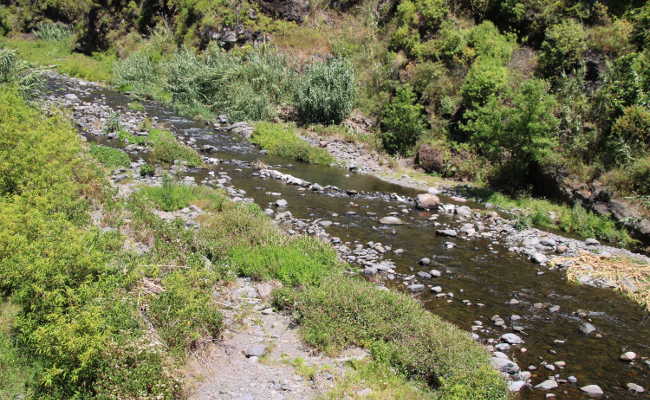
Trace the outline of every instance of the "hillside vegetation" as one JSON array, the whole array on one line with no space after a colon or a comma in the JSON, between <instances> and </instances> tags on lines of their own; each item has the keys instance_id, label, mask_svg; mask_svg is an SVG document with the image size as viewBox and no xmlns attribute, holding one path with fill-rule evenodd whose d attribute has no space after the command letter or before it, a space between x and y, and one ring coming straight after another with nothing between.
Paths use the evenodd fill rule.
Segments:
<instances>
[{"instance_id":1,"label":"hillside vegetation","mask_svg":"<svg viewBox=\"0 0 650 400\"><path fill-rule=\"evenodd\" d=\"M89 79L108 82L125 91L170 103L183 112L209 119L222 113L234 120L258 121L280 119L307 127L313 124L333 125L349 139L357 139L390 156L414 158L429 174L491 186L513 197L539 196L565 200L566 182L585 184L595 197L626 197L647 215L650 137L650 5L643 1L531 0L368 0L288 2L226 1L79 1L35 2L5 0L0 17L0 29L8 36L3 42L27 60L42 65L54 65L62 72ZM355 131L343 124L354 109L375 121L370 133ZM584 186L572 184L567 188L584 192ZM543 211L527 203L529 214Z\"/></svg>"}]
</instances>

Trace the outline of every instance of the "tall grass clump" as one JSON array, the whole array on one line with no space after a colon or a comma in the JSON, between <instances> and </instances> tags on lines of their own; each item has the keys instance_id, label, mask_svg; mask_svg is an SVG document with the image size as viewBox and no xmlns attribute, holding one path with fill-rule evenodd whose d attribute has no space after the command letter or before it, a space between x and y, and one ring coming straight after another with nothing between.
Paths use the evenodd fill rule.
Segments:
<instances>
[{"instance_id":1,"label":"tall grass clump","mask_svg":"<svg viewBox=\"0 0 650 400\"><path fill-rule=\"evenodd\" d=\"M124 151L110 147L106 146L92 144L90 147L90 154L94 156L99 162L108 168L113 169L119 168L121 167L125 168L130 167L131 161L129 157Z\"/></svg>"},{"instance_id":2,"label":"tall grass clump","mask_svg":"<svg viewBox=\"0 0 650 400\"><path fill-rule=\"evenodd\" d=\"M461 333L455 326L428 312L417 302L405 294L379 290L369 283L340 275L331 275L316 285L297 292L285 289L275 292L275 301L278 306L291 310L297 315L306 342L326 352L335 353L350 346L360 346L369 349L375 359L391 366L407 376L423 381L436 390L436 398L461 400L507 400L507 392L503 379L489 364L489 354L466 333Z\"/></svg>"},{"instance_id":3,"label":"tall grass clump","mask_svg":"<svg viewBox=\"0 0 650 400\"><path fill-rule=\"evenodd\" d=\"M294 100L298 116L303 122L311 123L338 124L348 117L356 101L356 94L355 73L352 65L349 61L339 58L335 58L324 62L317 62L311 65L299 80Z\"/></svg>"},{"instance_id":4,"label":"tall grass clump","mask_svg":"<svg viewBox=\"0 0 650 400\"><path fill-rule=\"evenodd\" d=\"M211 208L220 208L225 200L223 196L203 186L185 185L174 181L168 176L164 176L162 186L149 186L141 189L140 193L146 198L152 201L158 207L164 211L175 211L186 207L198 200L209 201Z\"/></svg>"},{"instance_id":5,"label":"tall grass clump","mask_svg":"<svg viewBox=\"0 0 650 400\"><path fill-rule=\"evenodd\" d=\"M59 23L55 23L39 22L36 26L33 32L35 37L40 40L53 41L65 41L70 40L73 34L70 27Z\"/></svg>"},{"instance_id":6,"label":"tall grass clump","mask_svg":"<svg viewBox=\"0 0 650 400\"><path fill-rule=\"evenodd\" d=\"M23 61L19 59L17 53L13 50L0 47L0 84L11 84L16 86L24 98L33 98L44 87L44 81L41 72L31 68Z\"/></svg>"},{"instance_id":7,"label":"tall grass clump","mask_svg":"<svg viewBox=\"0 0 650 400\"><path fill-rule=\"evenodd\" d=\"M325 149L314 147L298 136L295 130L292 126L266 122L260 122L255 126L255 130L251 138L252 142L267 150L272 155L283 157L306 163L326 165L333 163L335 160Z\"/></svg>"}]
</instances>

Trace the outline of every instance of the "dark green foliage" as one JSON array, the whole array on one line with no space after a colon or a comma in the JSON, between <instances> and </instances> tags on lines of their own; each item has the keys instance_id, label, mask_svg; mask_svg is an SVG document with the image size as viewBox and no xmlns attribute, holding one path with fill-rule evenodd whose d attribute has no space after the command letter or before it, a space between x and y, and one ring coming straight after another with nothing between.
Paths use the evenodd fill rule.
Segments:
<instances>
[{"instance_id":1,"label":"dark green foliage","mask_svg":"<svg viewBox=\"0 0 650 400\"><path fill-rule=\"evenodd\" d=\"M489 57L480 57L472 66L469 71L461 89L461 93L464 99L464 103L472 107L477 107L483 105L492 96L499 96L507 86L509 77L507 68L503 65L497 59Z\"/></svg>"},{"instance_id":2,"label":"dark green foliage","mask_svg":"<svg viewBox=\"0 0 650 400\"><path fill-rule=\"evenodd\" d=\"M426 128L423 112L424 109L422 105L416 103L415 95L409 86L403 86L397 90L396 95L384 109L381 121L382 137L382 142L385 149L392 154L407 154L413 147Z\"/></svg>"},{"instance_id":3,"label":"dark green foliage","mask_svg":"<svg viewBox=\"0 0 650 400\"><path fill-rule=\"evenodd\" d=\"M613 152L610 156L612 161L619 165L628 163L639 156L644 154L650 150L650 109L640 106L632 106L625 109L623 114L612 126L609 145Z\"/></svg>"},{"instance_id":4,"label":"dark green foliage","mask_svg":"<svg viewBox=\"0 0 650 400\"><path fill-rule=\"evenodd\" d=\"M324 62L318 62L310 65L304 75L300 78L294 101L298 115L301 121L309 123L338 124L348 117L356 100L355 74L351 63L344 59L335 58Z\"/></svg>"}]
</instances>

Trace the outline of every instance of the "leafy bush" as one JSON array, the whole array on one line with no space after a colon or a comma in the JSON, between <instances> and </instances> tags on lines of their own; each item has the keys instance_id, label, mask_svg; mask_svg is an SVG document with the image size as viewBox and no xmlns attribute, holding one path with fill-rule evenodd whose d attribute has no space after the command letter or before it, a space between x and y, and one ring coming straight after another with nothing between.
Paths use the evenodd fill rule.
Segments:
<instances>
[{"instance_id":1,"label":"leafy bush","mask_svg":"<svg viewBox=\"0 0 650 400\"><path fill-rule=\"evenodd\" d=\"M451 398L458 393L463 393L462 399L507 399L507 391L501 377L489 364L489 355L482 347L474 342L468 334L461 334L456 327L428 312L418 303L406 295L390 291L378 291L372 284L338 275L323 280L320 286L307 288L301 292L295 293L288 290L276 291L274 300L278 306L293 310L297 315L306 342L324 351L335 352L350 346L361 346L370 350L374 358L392 366L408 376L419 379L436 388L441 398Z\"/></svg>"},{"instance_id":2,"label":"leafy bush","mask_svg":"<svg viewBox=\"0 0 650 400\"><path fill-rule=\"evenodd\" d=\"M416 103L415 95L409 86L403 86L397 90L396 96L388 103L384 109L381 121L382 137L382 142L385 149L392 154L406 154L411 151L420 136L424 131L426 127L423 115L423 106Z\"/></svg>"},{"instance_id":3,"label":"leafy bush","mask_svg":"<svg viewBox=\"0 0 650 400\"><path fill-rule=\"evenodd\" d=\"M287 285L295 286L302 285L313 285L318 283L325 277L340 269L336 254L331 247L317 239L306 237L302 237L287 243L276 244L259 247L236 247L231 251L228 263L240 274L262 280L276 279Z\"/></svg>"},{"instance_id":4,"label":"leafy bush","mask_svg":"<svg viewBox=\"0 0 650 400\"><path fill-rule=\"evenodd\" d=\"M17 86L24 98L33 98L41 89L45 85L40 72L30 68L22 61L18 57L15 51L0 47L0 84L12 84Z\"/></svg>"},{"instance_id":5,"label":"leafy bush","mask_svg":"<svg viewBox=\"0 0 650 400\"><path fill-rule=\"evenodd\" d=\"M463 96L465 104L471 107L477 107L483 105L492 96L499 96L507 86L509 78L509 73L507 68L501 64L497 59L489 57L486 58L480 57L472 65L461 88L461 93Z\"/></svg>"},{"instance_id":6,"label":"leafy bush","mask_svg":"<svg viewBox=\"0 0 650 400\"><path fill-rule=\"evenodd\" d=\"M582 62L583 56L587 49L586 38L586 34L581 24L573 20L567 20L551 26L546 30L545 39L541 46L540 65L543 72L548 75L556 75L558 71L570 72Z\"/></svg>"},{"instance_id":7,"label":"leafy bush","mask_svg":"<svg viewBox=\"0 0 650 400\"><path fill-rule=\"evenodd\" d=\"M124 151L106 146L91 144L90 149L90 154L94 156L98 161L110 169L114 169L122 167L130 167L131 161L129 157Z\"/></svg>"},{"instance_id":8,"label":"leafy bush","mask_svg":"<svg viewBox=\"0 0 650 400\"><path fill-rule=\"evenodd\" d=\"M610 171L603 176L602 180L607 186L615 189L619 194L635 196L646 196L650 195L650 156L645 156L638 159L629 164Z\"/></svg>"},{"instance_id":9,"label":"leafy bush","mask_svg":"<svg viewBox=\"0 0 650 400\"><path fill-rule=\"evenodd\" d=\"M343 59L334 58L325 62L317 62L309 66L307 70L299 80L294 101L298 116L303 122L313 123L334 124L341 123L351 112L356 100L355 74L351 63Z\"/></svg>"},{"instance_id":10,"label":"leafy bush","mask_svg":"<svg viewBox=\"0 0 650 400\"><path fill-rule=\"evenodd\" d=\"M612 127L610 137L610 146L613 150L610 156L617 164L626 164L636 157L645 153L650 150L650 109L640 106L632 106L625 109L622 116L618 118Z\"/></svg>"},{"instance_id":11,"label":"leafy bush","mask_svg":"<svg viewBox=\"0 0 650 400\"><path fill-rule=\"evenodd\" d=\"M617 57L627 53L631 50L631 42L630 40L634 26L625 19L619 19L608 25L593 27L589 32L589 47L611 57Z\"/></svg>"},{"instance_id":12,"label":"leafy bush","mask_svg":"<svg viewBox=\"0 0 650 400\"><path fill-rule=\"evenodd\" d=\"M215 275L202 268L196 268L189 271L177 271L170 274L163 279L162 284L165 290L150 300L148 314L152 322L156 326L161 337L169 346L181 354L197 344L198 340L208 340L218 337L222 327L222 315L216 311L212 301L212 287L216 282Z\"/></svg>"},{"instance_id":13,"label":"leafy bush","mask_svg":"<svg viewBox=\"0 0 650 400\"><path fill-rule=\"evenodd\" d=\"M294 128L288 125L284 125L266 122L261 122L255 125L255 130L251 138L252 142L257 144L264 149L268 150L270 154L312 164L328 165L335 161L333 157L324 149L318 147L314 147L298 136Z\"/></svg>"},{"instance_id":14,"label":"leafy bush","mask_svg":"<svg viewBox=\"0 0 650 400\"><path fill-rule=\"evenodd\" d=\"M528 80L521 85L512 96L507 105L495 96L490 97L486 104L474 110L468 111L465 115L468 121L462 128L471 135L470 139L481 152L495 162L502 163L512 160L518 164L523 172L533 163L543 163L549 156L556 143L556 130L558 122L553 113L556 102L555 98L547 93L548 85L542 80Z\"/></svg>"}]
</instances>

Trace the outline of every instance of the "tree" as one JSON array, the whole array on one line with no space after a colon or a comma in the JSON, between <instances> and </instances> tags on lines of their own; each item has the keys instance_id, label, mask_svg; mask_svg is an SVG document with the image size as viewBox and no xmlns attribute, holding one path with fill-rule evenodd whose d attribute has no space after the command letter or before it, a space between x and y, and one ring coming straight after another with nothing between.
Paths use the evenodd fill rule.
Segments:
<instances>
[{"instance_id":1,"label":"tree","mask_svg":"<svg viewBox=\"0 0 650 400\"><path fill-rule=\"evenodd\" d=\"M426 127L423 115L424 107L416 102L416 96L409 85L400 87L392 101L385 106L381 122L382 136L382 142L385 149L392 154L406 154L411 150Z\"/></svg>"}]
</instances>

